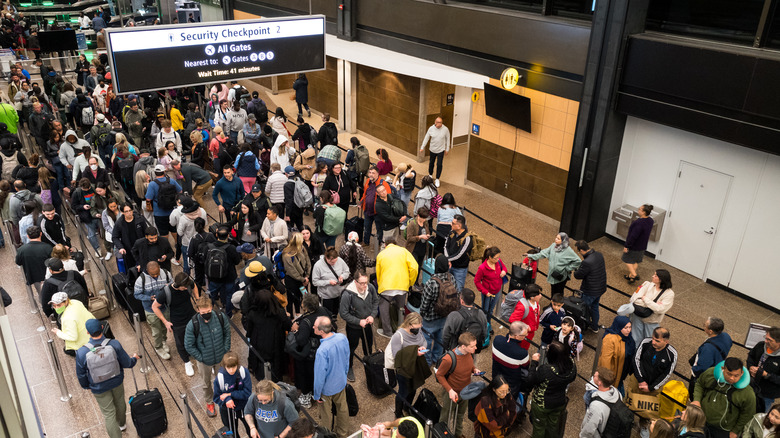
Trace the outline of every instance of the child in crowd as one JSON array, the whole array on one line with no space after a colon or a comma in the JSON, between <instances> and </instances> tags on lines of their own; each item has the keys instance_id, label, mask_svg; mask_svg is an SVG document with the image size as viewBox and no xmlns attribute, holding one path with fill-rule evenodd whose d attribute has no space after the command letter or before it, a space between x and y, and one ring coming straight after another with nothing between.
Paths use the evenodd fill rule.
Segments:
<instances>
[{"instance_id":1,"label":"child in crowd","mask_svg":"<svg viewBox=\"0 0 780 438\"><path fill-rule=\"evenodd\" d=\"M223 356L222 366L213 382L213 402L218 406L223 425L229 431L232 424L237 426L239 422L243 423L247 433L250 437L250 428L243 414L244 408L252 394L252 383L249 371L240 364L238 355L233 352L228 352Z\"/></svg>"},{"instance_id":2,"label":"child in crowd","mask_svg":"<svg viewBox=\"0 0 780 438\"><path fill-rule=\"evenodd\" d=\"M575 323L574 319L569 316L565 316L562 321L555 340L569 347L572 355L577 361L579 358L579 354L583 347L581 330Z\"/></svg>"},{"instance_id":3,"label":"child in crowd","mask_svg":"<svg viewBox=\"0 0 780 438\"><path fill-rule=\"evenodd\" d=\"M536 277L537 275L538 261L534 260L531 260L527 257L522 260L522 267L525 269L532 269L531 281L535 283ZM532 248L527 251L527 255L536 254L540 252L540 248Z\"/></svg>"},{"instance_id":4,"label":"child in crowd","mask_svg":"<svg viewBox=\"0 0 780 438\"><path fill-rule=\"evenodd\" d=\"M314 175L312 176L311 183L313 190L313 197L318 206L321 189L326 178L328 174L328 165L324 162L317 162L317 166Z\"/></svg>"},{"instance_id":5,"label":"child in crowd","mask_svg":"<svg viewBox=\"0 0 780 438\"><path fill-rule=\"evenodd\" d=\"M540 319L540 325L543 329L541 340L541 346L549 345L552 341L556 339L556 334L561 328L561 324L566 315L564 310L562 309L564 300L562 294L554 294L552 297L552 303L542 312Z\"/></svg>"}]
</instances>

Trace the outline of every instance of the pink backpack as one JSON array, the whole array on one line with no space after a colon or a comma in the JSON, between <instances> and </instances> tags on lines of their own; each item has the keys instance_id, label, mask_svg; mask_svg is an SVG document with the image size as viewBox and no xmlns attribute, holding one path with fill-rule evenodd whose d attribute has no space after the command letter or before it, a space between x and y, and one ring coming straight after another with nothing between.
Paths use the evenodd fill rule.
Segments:
<instances>
[{"instance_id":1,"label":"pink backpack","mask_svg":"<svg viewBox=\"0 0 780 438\"><path fill-rule=\"evenodd\" d=\"M431 199L429 211L431 219L432 218L437 218L438 211L442 201L442 197L441 196L437 194Z\"/></svg>"}]
</instances>

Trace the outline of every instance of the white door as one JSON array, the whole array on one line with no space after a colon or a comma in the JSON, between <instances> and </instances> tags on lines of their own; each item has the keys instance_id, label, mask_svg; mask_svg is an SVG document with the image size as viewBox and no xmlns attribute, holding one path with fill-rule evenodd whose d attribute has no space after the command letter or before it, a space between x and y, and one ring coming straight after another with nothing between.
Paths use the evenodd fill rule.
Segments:
<instances>
[{"instance_id":1,"label":"white door","mask_svg":"<svg viewBox=\"0 0 780 438\"><path fill-rule=\"evenodd\" d=\"M471 99L472 89L467 87L455 86L454 106L453 125L451 131L452 139L469 135L471 128Z\"/></svg>"},{"instance_id":2,"label":"white door","mask_svg":"<svg viewBox=\"0 0 780 438\"><path fill-rule=\"evenodd\" d=\"M731 176L683 161L680 166L675 190L663 233L663 244L658 259L699 278L704 278L712 246L718 231L721 216L731 182Z\"/></svg>"}]
</instances>

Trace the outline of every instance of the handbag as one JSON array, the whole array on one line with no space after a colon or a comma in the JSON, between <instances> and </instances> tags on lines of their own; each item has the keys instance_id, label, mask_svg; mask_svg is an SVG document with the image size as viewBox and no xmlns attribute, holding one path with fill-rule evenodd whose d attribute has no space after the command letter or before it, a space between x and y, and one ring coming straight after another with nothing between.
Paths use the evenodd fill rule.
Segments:
<instances>
[{"instance_id":1,"label":"handbag","mask_svg":"<svg viewBox=\"0 0 780 438\"><path fill-rule=\"evenodd\" d=\"M287 335L285 341L284 351L297 360L305 360L309 355L311 347L311 343L305 343L302 347L298 345L296 338L297 332L290 331Z\"/></svg>"},{"instance_id":2,"label":"handbag","mask_svg":"<svg viewBox=\"0 0 780 438\"><path fill-rule=\"evenodd\" d=\"M634 315L641 318L646 318L650 316L654 313L652 309L640 305L634 304ZM664 293L667 289L662 290L653 300L654 303L656 303Z\"/></svg>"}]
</instances>

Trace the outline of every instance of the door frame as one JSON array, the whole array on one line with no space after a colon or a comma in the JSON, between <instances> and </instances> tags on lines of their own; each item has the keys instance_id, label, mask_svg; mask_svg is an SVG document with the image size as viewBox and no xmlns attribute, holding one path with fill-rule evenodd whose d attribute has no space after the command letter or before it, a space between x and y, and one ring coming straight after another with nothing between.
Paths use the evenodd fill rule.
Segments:
<instances>
[{"instance_id":1,"label":"door frame","mask_svg":"<svg viewBox=\"0 0 780 438\"><path fill-rule=\"evenodd\" d=\"M704 270L700 279L705 282L708 277L708 273L712 259L712 254L720 234L723 217L733 184L734 176L726 173L685 160L679 160L678 171L668 209L669 213L673 213L672 209L679 193L679 185L681 180L680 175L685 165L695 166L701 169L728 177L728 184L723 203L720 210L718 220L714 227L716 229L709 252L707 254L707 260L705 264ZM659 257L659 261L666 263L662 254L662 252L665 247L668 233L662 233L660 244ZM664 222L671 226L671 218L667 216ZM694 274L687 273L693 276Z\"/></svg>"}]
</instances>

